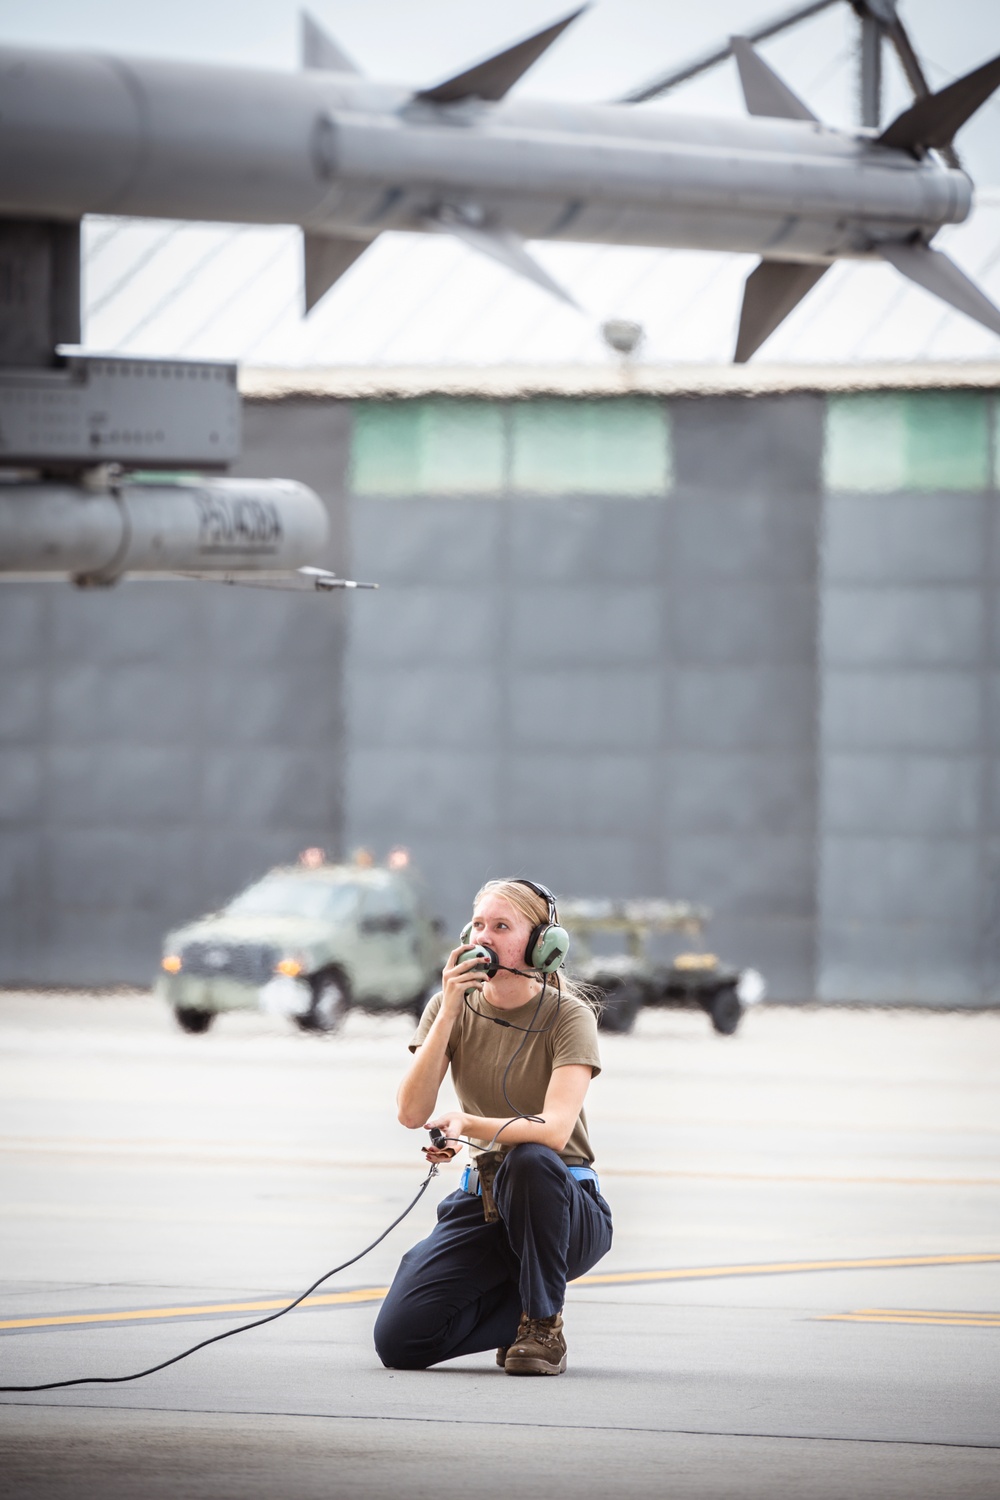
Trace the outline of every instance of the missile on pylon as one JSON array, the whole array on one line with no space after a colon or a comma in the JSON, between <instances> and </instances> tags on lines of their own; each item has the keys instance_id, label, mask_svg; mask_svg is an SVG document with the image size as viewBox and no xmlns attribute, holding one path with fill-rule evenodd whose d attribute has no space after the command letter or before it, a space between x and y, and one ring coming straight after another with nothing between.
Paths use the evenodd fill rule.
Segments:
<instances>
[{"instance_id":1,"label":"missile on pylon","mask_svg":"<svg viewBox=\"0 0 1000 1500\"><path fill-rule=\"evenodd\" d=\"M0 484L0 573L23 578L69 578L82 587L108 587L127 575L150 577L176 575L275 586L279 581L298 587L330 587L333 575L319 569L302 572L327 541L328 523L324 505L312 490L294 481L199 477L129 477L99 467L88 472L85 482L47 479Z\"/></svg>"},{"instance_id":2,"label":"missile on pylon","mask_svg":"<svg viewBox=\"0 0 1000 1500\"><path fill-rule=\"evenodd\" d=\"M200 361L137 359L72 353L53 366L0 368L0 577L69 578L81 586L109 586L126 575L149 577L178 574L273 585L281 578L291 587L330 587L296 573L322 555L330 532L326 509L314 491L294 481L220 477L240 450L240 405L235 365Z\"/></svg>"},{"instance_id":3,"label":"missile on pylon","mask_svg":"<svg viewBox=\"0 0 1000 1500\"><path fill-rule=\"evenodd\" d=\"M762 259L747 281L736 358L748 359L833 263L842 259L884 259L910 279L999 334L1000 310L930 241L942 226L963 222L972 207L972 184L946 157L957 131L1000 84L1000 56L910 107L884 129L835 129L822 124L744 38L731 40L749 116L743 120L656 112L631 103L589 105L510 98L512 86L581 12L430 88L416 89L367 79L307 17L301 74L10 48L0 48L0 219L73 222L90 213L301 226L304 231L306 308L311 308L384 230L449 233L557 295L567 296L526 247L529 240L576 241L755 253Z\"/></svg>"}]
</instances>

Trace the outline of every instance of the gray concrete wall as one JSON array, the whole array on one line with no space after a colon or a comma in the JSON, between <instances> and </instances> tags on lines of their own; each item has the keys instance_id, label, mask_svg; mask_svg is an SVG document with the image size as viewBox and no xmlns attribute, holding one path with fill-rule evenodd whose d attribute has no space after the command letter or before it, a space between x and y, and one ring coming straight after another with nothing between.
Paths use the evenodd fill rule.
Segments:
<instances>
[{"instance_id":1,"label":"gray concrete wall","mask_svg":"<svg viewBox=\"0 0 1000 1500\"><path fill-rule=\"evenodd\" d=\"M775 994L798 999L811 993L814 969L816 792L816 569L823 402L806 397L680 401L670 407L674 472L667 491L639 498L531 495L508 490L495 497L353 498L354 568L382 580L382 592L357 602L351 620L347 676L349 735L348 839L382 852L394 843L409 844L438 893L456 933L483 878L511 872L531 875L570 895L686 896L715 908L714 945L767 973Z\"/></svg>"},{"instance_id":2,"label":"gray concrete wall","mask_svg":"<svg viewBox=\"0 0 1000 1500\"><path fill-rule=\"evenodd\" d=\"M818 992L823 998L967 1002L997 995L997 804L995 788L998 757L996 594L996 494L831 495L827 501L823 602L822 846L819 869L820 911Z\"/></svg>"},{"instance_id":3,"label":"gray concrete wall","mask_svg":"<svg viewBox=\"0 0 1000 1500\"><path fill-rule=\"evenodd\" d=\"M817 991L821 998L975 1004L998 999L998 838L997 767L999 762L997 580L1000 561L994 400L979 393L929 392L831 401L821 571L822 730Z\"/></svg>"},{"instance_id":4,"label":"gray concrete wall","mask_svg":"<svg viewBox=\"0 0 1000 1500\"><path fill-rule=\"evenodd\" d=\"M671 650L675 689L671 754L664 768L669 814L664 831L667 892L706 902L716 913L711 942L726 957L762 970L774 997L799 998L812 994L815 932L817 668L817 560L824 402L816 396L798 395L750 401L738 398L675 403L677 486L673 501L666 587L674 602Z\"/></svg>"}]
</instances>

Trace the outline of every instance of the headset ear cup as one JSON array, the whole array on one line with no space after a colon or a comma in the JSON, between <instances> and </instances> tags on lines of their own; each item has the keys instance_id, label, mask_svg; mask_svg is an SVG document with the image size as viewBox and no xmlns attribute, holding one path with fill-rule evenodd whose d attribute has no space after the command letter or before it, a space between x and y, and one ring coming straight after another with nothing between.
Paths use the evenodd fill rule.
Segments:
<instances>
[{"instance_id":1,"label":"headset ear cup","mask_svg":"<svg viewBox=\"0 0 1000 1500\"><path fill-rule=\"evenodd\" d=\"M470 920L463 928L460 935L460 944L467 944L471 941L472 923Z\"/></svg>"},{"instance_id":2,"label":"headset ear cup","mask_svg":"<svg viewBox=\"0 0 1000 1500\"><path fill-rule=\"evenodd\" d=\"M548 927L548 923L542 923L533 927L529 935L525 948L524 961L527 967L536 968L535 956L539 946L540 940Z\"/></svg>"},{"instance_id":3,"label":"headset ear cup","mask_svg":"<svg viewBox=\"0 0 1000 1500\"><path fill-rule=\"evenodd\" d=\"M551 974L561 966L569 952L570 940L568 932L557 923L540 924L532 930L526 950L526 962L528 966L544 974Z\"/></svg>"}]
</instances>

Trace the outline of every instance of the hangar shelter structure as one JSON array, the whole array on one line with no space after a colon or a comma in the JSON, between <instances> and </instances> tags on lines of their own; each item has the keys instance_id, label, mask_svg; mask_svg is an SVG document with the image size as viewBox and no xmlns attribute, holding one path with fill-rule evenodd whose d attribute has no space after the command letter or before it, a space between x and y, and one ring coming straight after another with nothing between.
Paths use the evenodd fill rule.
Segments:
<instances>
[{"instance_id":1,"label":"hangar shelter structure","mask_svg":"<svg viewBox=\"0 0 1000 1500\"><path fill-rule=\"evenodd\" d=\"M215 906L265 868L317 843L334 853L408 845L455 932L481 878L511 871L533 874L567 895L684 897L713 907L712 946L764 971L773 999L995 1005L1000 981L1000 365L931 367L245 371L244 473L290 476L313 487L329 509L335 565L381 582L379 594L344 599L167 581L87 591L24 581L0 585L0 983L77 984L149 981L166 927Z\"/></svg>"}]
</instances>

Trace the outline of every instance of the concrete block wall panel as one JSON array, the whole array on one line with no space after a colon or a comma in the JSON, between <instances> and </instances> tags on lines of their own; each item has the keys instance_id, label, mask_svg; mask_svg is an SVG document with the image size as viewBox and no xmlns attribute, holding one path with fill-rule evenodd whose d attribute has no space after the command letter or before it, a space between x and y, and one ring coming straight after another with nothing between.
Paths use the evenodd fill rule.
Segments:
<instances>
[{"instance_id":1,"label":"concrete block wall panel","mask_svg":"<svg viewBox=\"0 0 1000 1500\"><path fill-rule=\"evenodd\" d=\"M985 561L983 551L987 520L984 497L977 494L848 494L833 492L825 496L822 547L824 585L840 583L913 586L921 584L967 583L978 581Z\"/></svg>"},{"instance_id":2,"label":"concrete block wall panel","mask_svg":"<svg viewBox=\"0 0 1000 1500\"><path fill-rule=\"evenodd\" d=\"M510 556L524 591L555 584L582 588L657 585L663 576L664 501L651 498L632 500L620 498L605 501L569 496L556 499L536 497L510 508L507 517Z\"/></svg>"},{"instance_id":3,"label":"concrete block wall panel","mask_svg":"<svg viewBox=\"0 0 1000 1500\"><path fill-rule=\"evenodd\" d=\"M82 593L67 585L7 584L0 594L0 982L71 984L151 981L165 929L213 907L271 865L316 842L339 850L342 834L343 693L341 671L346 599L223 588L209 584L126 582L112 591ZM242 472L260 477L292 477L313 485L329 503L334 540L322 563L344 563L347 545L343 492L349 416L341 406L248 406Z\"/></svg>"},{"instance_id":4,"label":"concrete block wall panel","mask_svg":"<svg viewBox=\"0 0 1000 1500\"><path fill-rule=\"evenodd\" d=\"M812 994L812 864L815 838L816 546L823 408L812 397L791 400L672 402L673 476L662 493L543 495L517 492L518 472L509 470L503 492L450 498L434 493L395 495L356 495L351 503L355 570L381 578L383 591L352 614L347 697L351 744L347 814L349 839L381 853L396 842L410 845L456 927L482 877L518 870L578 895L675 895L711 902L718 913L713 941L744 963L782 955L775 993L800 1000Z\"/></svg>"},{"instance_id":5,"label":"concrete block wall panel","mask_svg":"<svg viewBox=\"0 0 1000 1500\"><path fill-rule=\"evenodd\" d=\"M828 667L925 669L950 668L978 670L982 651L986 600L979 591L958 585L922 584L907 589L889 584L880 586L832 587L823 593L825 659Z\"/></svg>"},{"instance_id":6,"label":"concrete block wall panel","mask_svg":"<svg viewBox=\"0 0 1000 1500\"><path fill-rule=\"evenodd\" d=\"M15 745L35 745L42 738L45 710L45 702L42 685L32 668L32 662L30 657L23 662L11 665L4 670L4 690L0 697L0 743Z\"/></svg>"},{"instance_id":7,"label":"concrete block wall panel","mask_svg":"<svg viewBox=\"0 0 1000 1500\"><path fill-rule=\"evenodd\" d=\"M457 934L466 917L470 893L482 880L483 848L493 848L498 820L496 759L479 748L495 735L500 706L494 683L501 631L500 592L497 576L497 540L501 518L497 504L486 499L434 498L354 500L352 513L353 567L357 575L379 580L380 593L352 600L345 705L349 729L345 802L347 846L366 846L381 859L394 844L406 845L427 877L437 908Z\"/></svg>"},{"instance_id":8,"label":"concrete block wall panel","mask_svg":"<svg viewBox=\"0 0 1000 1500\"><path fill-rule=\"evenodd\" d=\"M825 751L878 750L890 755L935 751L960 753L978 745L984 716L982 686L977 673L903 669L875 672L865 667L853 671L841 666L825 673L823 714Z\"/></svg>"},{"instance_id":9,"label":"concrete block wall panel","mask_svg":"<svg viewBox=\"0 0 1000 1500\"><path fill-rule=\"evenodd\" d=\"M816 396L767 399L714 399L673 403L674 460L677 488L670 507L665 592L667 654L671 678L669 719L662 770L664 785L660 888L708 904L715 914L709 937L711 947L727 958L762 969L774 997L802 1001L814 993L817 688L817 561L821 490L823 402Z\"/></svg>"},{"instance_id":10,"label":"concrete block wall panel","mask_svg":"<svg viewBox=\"0 0 1000 1500\"><path fill-rule=\"evenodd\" d=\"M509 770L508 791L522 827L548 831L572 829L578 834L613 836L623 834L633 838L649 829L650 808L656 807L660 794L655 758L633 749L623 752L591 750L577 758L572 781L566 778L565 753L561 750L520 753Z\"/></svg>"},{"instance_id":11,"label":"concrete block wall panel","mask_svg":"<svg viewBox=\"0 0 1000 1500\"><path fill-rule=\"evenodd\" d=\"M706 946L722 958L751 964L765 976L769 996L800 1002L803 995L803 974L812 974L815 962L815 924L792 914L770 914L766 921L729 912L723 923L716 919L706 933ZM815 997L811 989L806 995L807 1000Z\"/></svg>"},{"instance_id":12,"label":"concrete block wall panel","mask_svg":"<svg viewBox=\"0 0 1000 1500\"><path fill-rule=\"evenodd\" d=\"M976 916L961 921L913 924L825 922L823 929L823 959L821 1000L835 994L868 1004L924 1004L935 1007L974 1008L981 1004L980 922ZM863 976L863 990L859 993L859 976Z\"/></svg>"},{"instance_id":13,"label":"concrete block wall panel","mask_svg":"<svg viewBox=\"0 0 1000 1500\"><path fill-rule=\"evenodd\" d=\"M346 502L352 421L351 406L348 402L291 398L275 401L245 401L242 456L231 472L245 477L294 479L314 489L326 505L329 522L329 541L325 554L316 560L317 565L338 569L343 568L349 555L349 516Z\"/></svg>"},{"instance_id":14,"label":"concrete block wall panel","mask_svg":"<svg viewBox=\"0 0 1000 1500\"><path fill-rule=\"evenodd\" d=\"M990 809L990 824L982 842L983 855L981 885L976 915L980 950L982 957L982 996L985 1003L995 1005L1000 1003L1000 890L1000 821L997 816L998 772L1000 765L994 760L988 785L988 801Z\"/></svg>"},{"instance_id":15,"label":"concrete block wall panel","mask_svg":"<svg viewBox=\"0 0 1000 1500\"><path fill-rule=\"evenodd\" d=\"M349 818L352 839L381 853L397 841L409 845L441 898L451 927L464 920L471 895L484 878L516 869L575 891L620 890L648 815L635 796L634 777L646 785L660 736L662 684L657 654L660 627L658 591L642 586L656 573L657 555L649 547L648 502L496 498L355 499L354 509L355 568L377 572L383 587L373 609L357 611L353 619L348 695L352 740ZM633 870L625 887L635 895L646 887ZM637 543L628 528L637 519L643 535ZM600 522L602 509L614 513L614 524ZM621 827L627 805L632 821Z\"/></svg>"},{"instance_id":16,"label":"concrete block wall panel","mask_svg":"<svg viewBox=\"0 0 1000 1500\"><path fill-rule=\"evenodd\" d=\"M849 836L878 838L907 835L918 837L975 837L980 827L982 792L982 766L975 754L907 754L903 759L878 753L829 751L824 756L823 804L827 826Z\"/></svg>"},{"instance_id":17,"label":"concrete block wall panel","mask_svg":"<svg viewBox=\"0 0 1000 1500\"><path fill-rule=\"evenodd\" d=\"M1000 655L997 627L997 493L990 488L985 431L980 433L981 455L971 454L968 435L983 427L981 394L893 396L893 408L861 396L856 409L880 420L873 432L890 479L879 493L877 465L864 464L865 432L854 428L855 483L870 485L871 493L832 490L825 503L821 585L822 710L818 952L818 995L827 1000L975 1005L997 998L1000 958L996 916L1000 869L991 859L992 803L991 773L1000 745L993 677ZM964 424L952 491L941 489L946 437L957 421ZM833 416L855 421L847 397ZM900 475L909 469L908 490L899 490Z\"/></svg>"}]
</instances>

